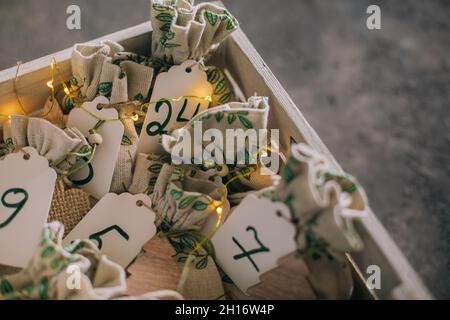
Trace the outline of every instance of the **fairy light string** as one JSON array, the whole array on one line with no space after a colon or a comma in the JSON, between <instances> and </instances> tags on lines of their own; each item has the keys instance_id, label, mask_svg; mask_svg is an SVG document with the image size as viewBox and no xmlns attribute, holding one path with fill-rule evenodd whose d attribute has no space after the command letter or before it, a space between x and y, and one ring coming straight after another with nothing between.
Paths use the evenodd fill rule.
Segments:
<instances>
[{"instance_id":1,"label":"fairy light string","mask_svg":"<svg viewBox=\"0 0 450 320\"><path fill-rule=\"evenodd\" d=\"M225 183L221 189L221 197L219 201L215 200L211 200L209 203L213 208L218 218L213 231L207 235L202 235L201 240L196 242L195 247L187 255L182 274L187 274L187 273L191 267L193 257L197 257L198 256L197 252L203 247L207 253L207 257L210 254L204 245L211 240L212 236L216 233L223 221L223 209L225 204L227 191L230 184L239 179L246 178L259 169L257 168L251 167L244 173L239 172ZM255 156L256 160L261 154L263 157L267 156L268 152L274 153L279 155L283 162L286 162L283 153L275 151L269 146L265 146L264 148L260 148L256 151ZM160 236L170 238L172 237L177 238L186 234L190 234L193 230L173 230L175 231L160 232ZM186 278L182 277L179 282L178 286L181 287ZM198 197L205 197L203 195Z\"/></svg>"},{"instance_id":2,"label":"fairy light string","mask_svg":"<svg viewBox=\"0 0 450 320\"><path fill-rule=\"evenodd\" d=\"M141 117L145 116L149 106L161 102L178 102L184 99L197 99L204 100L210 103L212 102L212 97L208 95L206 96L185 95L174 98L163 98L146 102L141 104L138 111L134 111L130 116L113 118L103 118L86 108L81 104L74 104L74 107L80 108L97 120L96 124L89 132L93 134L105 123L130 119L136 122ZM258 169L252 167L244 173L239 172L225 183L221 189L221 193L220 200L208 199L208 205L212 206L212 210L217 216L217 221L212 232L208 235L204 235L200 241L196 242L196 246L189 253L186 261L190 261L191 257L203 247L207 241L209 241L222 224L223 220L223 211L226 200L227 189L230 184L239 179L248 177ZM55 85L55 79L58 77L66 97L73 98L71 91L64 80L61 72L55 58L51 58L50 71L51 80L47 81L47 85L50 89L50 100L52 104L48 111L44 114L40 116L42 118L50 114L56 102ZM84 163L71 170L62 170L54 168L60 175L67 177L89 165L94 157L99 144L93 143L90 151L86 152L70 152L65 155L63 159L53 162L52 165L55 166L63 161L70 155L80 157L89 157ZM24 115L28 115L19 97L17 89L18 75L21 62L18 62L13 86L17 101ZM176 231L169 231L165 233L160 232L160 236L172 237L182 235L190 230L178 230ZM256 156L263 152L269 151L274 152L269 146L265 148L257 150ZM12 115L6 115L0 114L0 117L5 117L10 119ZM184 268L190 268L190 263L186 263ZM152 208L144 204L150 211Z\"/></svg>"}]
</instances>

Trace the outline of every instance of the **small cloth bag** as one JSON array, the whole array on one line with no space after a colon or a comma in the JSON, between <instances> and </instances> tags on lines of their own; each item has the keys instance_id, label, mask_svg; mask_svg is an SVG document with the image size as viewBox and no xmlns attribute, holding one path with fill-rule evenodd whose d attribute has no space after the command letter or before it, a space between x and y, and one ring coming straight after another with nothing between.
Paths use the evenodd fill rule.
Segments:
<instances>
[{"instance_id":1,"label":"small cloth bag","mask_svg":"<svg viewBox=\"0 0 450 320\"><path fill-rule=\"evenodd\" d=\"M293 216L292 221L298 229L296 239L298 252L304 260L310 271L310 280L319 298L334 299L348 299L353 285L350 267L345 257L346 252L360 251L363 247L363 243L353 225L353 220L364 217L368 209L367 199L364 191L354 178L346 174L333 172L329 163L324 157L305 144L293 145L291 154L281 173L281 178L272 195L274 200L284 202L290 209Z\"/></svg>"},{"instance_id":2,"label":"small cloth bag","mask_svg":"<svg viewBox=\"0 0 450 320\"><path fill-rule=\"evenodd\" d=\"M137 149L138 137L134 123L131 117L134 113L137 107L134 103L128 103L119 106L119 116L124 126L124 134L121 143L115 166L113 177L110 188L110 192L118 193L127 192L132 182L133 174L133 166L135 162Z\"/></svg>"},{"instance_id":3,"label":"small cloth bag","mask_svg":"<svg viewBox=\"0 0 450 320\"><path fill-rule=\"evenodd\" d=\"M198 230L204 235L209 237L214 234L218 220L219 218L223 224L229 213L229 206L226 189L223 184L207 180L194 178L185 174L184 170L180 167L164 164L158 177L153 194L151 196L152 202L152 206L156 214L156 219L155 223L163 230L179 231L188 230ZM219 206L222 208L220 215L216 212Z\"/></svg>"},{"instance_id":4,"label":"small cloth bag","mask_svg":"<svg viewBox=\"0 0 450 320\"><path fill-rule=\"evenodd\" d=\"M162 167L165 162L162 160L162 156L158 155L150 154L139 153L136 158L136 162L131 187L130 185L129 192L132 194L144 193L149 195L153 193L158 177L161 171Z\"/></svg>"}]
</instances>

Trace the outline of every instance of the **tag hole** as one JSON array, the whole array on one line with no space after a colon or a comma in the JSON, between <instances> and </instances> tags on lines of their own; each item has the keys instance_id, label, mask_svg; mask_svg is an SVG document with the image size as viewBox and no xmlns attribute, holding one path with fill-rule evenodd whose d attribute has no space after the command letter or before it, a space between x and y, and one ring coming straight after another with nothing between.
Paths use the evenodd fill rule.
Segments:
<instances>
[{"instance_id":1,"label":"tag hole","mask_svg":"<svg viewBox=\"0 0 450 320\"><path fill-rule=\"evenodd\" d=\"M185 69L186 73L191 73L192 69L191 67L188 67Z\"/></svg>"},{"instance_id":2,"label":"tag hole","mask_svg":"<svg viewBox=\"0 0 450 320\"><path fill-rule=\"evenodd\" d=\"M96 106L97 110L102 110L102 106L99 104Z\"/></svg>"},{"instance_id":3,"label":"tag hole","mask_svg":"<svg viewBox=\"0 0 450 320\"><path fill-rule=\"evenodd\" d=\"M278 217L281 217L282 215L281 211L277 210L276 213Z\"/></svg>"},{"instance_id":4,"label":"tag hole","mask_svg":"<svg viewBox=\"0 0 450 320\"><path fill-rule=\"evenodd\" d=\"M137 199L136 204L138 207L141 207L145 204L144 203L142 200L138 200Z\"/></svg>"},{"instance_id":5,"label":"tag hole","mask_svg":"<svg viewBox=\"0 0 450 320\"><path fill-rule=\"evenodd\" d=\"M219 172L223 170L223 168L220 164L218 167L217 165L217 169Z\"/></svg>"},{"instance_id":6,"label":"tag hole","mask_svg":"<svg viewBox=\"0 0 450 320\"><path fill-rule=\"evenodd\" d=\"M29 160L30 159L30 155L26 153L26 154L23 155L23 159L25 160Z\"/></svg>"}]
</instances>

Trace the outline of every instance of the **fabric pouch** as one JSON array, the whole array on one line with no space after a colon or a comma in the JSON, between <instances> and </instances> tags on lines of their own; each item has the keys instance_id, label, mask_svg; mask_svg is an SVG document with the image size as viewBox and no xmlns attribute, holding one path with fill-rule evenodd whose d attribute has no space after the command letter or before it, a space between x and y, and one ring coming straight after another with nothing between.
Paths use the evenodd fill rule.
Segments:
<instances>
[{"instance_id":1,"label":"fabric pouch","mask_svg":"<svg viewBox=\"0 0 450 320\"><path fill-rule=\"evenodd\" d=\"M171 299L182 299L180 294L172 290L162 290L151 292L136 297L122 296L126 290L126 278L124 269L119 265L111 261L101 253L94 243L88 240L77 240L73 242L66 248L62 247L64 228L59 222L54 222L44 225L40 243L35 253L27 267L17 273L0 277L0 299L47 299L70 300L136 299L140 300ZM79 275L78 279L75 275Z\"/></svg>"},{"instance_id":2,"label":"fabric pouch","mask_svg":"<svg viewBox=\"0 0 450 320\"><path fill-rule=\"evenodd\" d=\"M162 156L158 155L150 154L139 153L136 158L136 162L131 187L130 185L129 192L132 194L144 193L149 195L153 193L156 182L161 171L162 167L165 162L162 160Z\"/></svg>"},{"instance_id":3,"label":"fabric pouch","mask_svg":"<svg viewBox=\"0 0 450 320\"><path fill-rule=\"evenodd\" d=\"M196 137L195 132L201 126L201 137L203 137L205 132L210 129L219 130L223 138L223 142L218 144L214 141L215 147L215 154L213 159L203 159L197 162L203 164L210 162L209 166L213 167L217 164L227 163L228 174L224 181L234 180L229 187L230 193L244 192L254 190L258 190L270 186L272 183L270 176L261 174L261 167L257 160L258 150L265 147L259 143L257 135L253 142L249 139L249 142L244 144L243 149L239 150L235 141L231 145L235 148L232 150L227 150L227 130L232 129L234 133L241 129L242 135L246 135L247 129L255 129L257 133L262 129L267 129L269 109L268 100L266 97L251 97L247 103L234 102L206 110L195 117L186 125L182 128L173 131L171 134L162 136L162 144L165 150L176 157L180 154L179 158L188 161L192 159L183 159L182 155L187 141L191 148L189 151L191 155L195 155L195 150L198 149L202 150L202 156L204 148L210 148L210 141L197 141L191 137ZM231 154L233 158L227 158L227 154ZM217 154L221 154L221 158L217 158ZM231 139L235 139L234 135Z\"/></svg>"},{"instance_id":4,"label":"fabric pouch","mask_svg":"<svg viewBox=\"0 0 450 320\"><path fill-rule=\"evenodd\" d=\"M226 219L229 212L229 206L226 189L223 185L207 180L193 178L185 174L184 170L180 167L172 166L164 164L158 177L153 194L151 195L152 205L157 217L155 223L163 230L179 231L186 230L198 230L204 235L209 237L214 234L219 218L222 224ZM219 214L217 211L219 206L222 208Z\"/></svg>"},{"instance_id":5,"label":"fabric pouch","mask_svg":"<svg viewBox=\"0 0 450 320\"><path fill-rule=\"evenodd\" d=\"M15 148L22 148L26 146L30 146L36 149L40 155L46 157L51 164L57 164L63 160L82 140L78 137L68 135L65 131L55 125L44 119L38 118L29 118L25 116L13 115L11 116L10 133L10 138Z\"/></svg>"},{"instance_id":6,"label":"fabric pouch","mask_svg":"<svg viewBox=\"0 0 450 320\"><path fill-rule=\"evenodd\" d=\"M345 252L360 251L363 247L363 242L354 227L353 220L364 217L368 209L367 199L364 191L354 178L346 174L333 172L329 163L324 157L305 144L293 145L291 154L286 164L282 169L281 178L273 193L273 200L284 202L290 209L293 216L292 221L298 230L296 238L298 251L311 272L310 281L320 298L335 299L341 299L348 298L353 285L350 267L345 257Z\"/></svg>"},{"instance_id":7,"label":"fabric pouch","mask_svg":"<svg viewBox=\"0 0 450 320\"><path fill-rule=\"evenodd\" d=\"M183 0L151 0L151 22L153 27L152 40L152 57L173 64L180 64L189 59L198 61L209 54L209 52L214 49L231 33L238 28L238 22L230 13L219 6L209 3L201 3L194 6L189 1Z\"/></svg>"},{"instance_id":8,"label":"fabric pouch","mask_svg":"<svg viewBox=\"0 0 450 320\"><path fill-rule=\"evenodd\" d=\"M111 183L110 192L118 193L127 192L132 182L133 174L133 166L135 162L136 154L137 150L138 136L133 120L131 118L137 107L134 103L128 103L119 106L119 116L124 126L124 132L116 162L112 181Z\"/></svg>"},{"instance_id":9,"label":"fabric pouch","mask_svg":"<svg viewBox=\"0 0 450 320\"><path fill-rule=\"evenodd\" d=\"M80 240L76 241L66 248L62 248L63 226L59 223L55 222L44 226L44 228L39 246L29 265L18 273L0 278L1 288L0 298L5 299L108 299L116 296L125 291L125 274L123 269L117 264L104 257L92 242ZM71 276L76 270L80 271L79 282L71 281Z\"/></svg>"},{"instance_id":10,"label":"fabric pouch","mask_svg":"<svg viewBox=\"0 0 450 320\"><path fill-rule=\"evenodd\" d=\"M124 61L123 57L128 55L123 53L124 49L121 45L109 40L105 40L100 43L100 45L80 44L75 45L72 57L72 65L73 79L71 83L75 84L80 96L85 100L90 101L97 95L101 95L109 98L110 103L120 103L132 100L142 100L147 97L150 87L153 75L153 70L151 66L146 65L145 61L135 62L132 58Z\"/></svg>"}]
</instances>

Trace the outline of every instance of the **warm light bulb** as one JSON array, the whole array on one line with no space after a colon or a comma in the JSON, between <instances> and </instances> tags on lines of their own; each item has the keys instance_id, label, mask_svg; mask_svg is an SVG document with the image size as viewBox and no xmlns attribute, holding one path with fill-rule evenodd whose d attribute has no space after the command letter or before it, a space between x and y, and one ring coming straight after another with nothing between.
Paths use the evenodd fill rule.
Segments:
<instances>
[{"instance_id":1,"label":"warm light bulb","mask_svg":"<svg viewBox=\"0 0 450 320\"><path fill-rule=\"evenodd\" d=\"M135 114L131 116L131 119L134 121L138 121L139 117L139 115L137 114Z\"/></svg>"},{"instance_id":2,"label":"warm light bulb","mask_svg":"<svg viewBox=\"0 0 450 320\"><path fill-rule=\"evenodd\" d=\"M47 82L47 85L48 87L53 89L53 81L51 80Z\"/></svg>"},{"instance_id":3,"label":"warm light bulb","mask_svg":"<svg viewBox=\"0 0 450 320\"><path fill-rule=\"evenodd\" d=\"M65 86L64 91L66 94L67 95L68 95L70 94L70 90L66 87Z\"/></svg>"},{"instance_id":4,"label":"warm light bulb","mask_svg":"<svg viewBox=\"0 0 450 320\"><path fill-rule=\"evenodd\" d=\"M210 96L205 96L204 99L205 100L209 102L212 102L212 97Z\"/></svg>"},{"instance_id":5,"label":"warm light bulb","mask_svg":"<svg viewBox=\"0 0 450 320\"><path fill-rule=\"evenodd\" d=\"M223 207L218 207L217 206L216 211L218 214L222 214L223 209L221 208Z\"/></svg>"}]
</instances>

